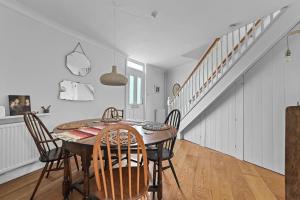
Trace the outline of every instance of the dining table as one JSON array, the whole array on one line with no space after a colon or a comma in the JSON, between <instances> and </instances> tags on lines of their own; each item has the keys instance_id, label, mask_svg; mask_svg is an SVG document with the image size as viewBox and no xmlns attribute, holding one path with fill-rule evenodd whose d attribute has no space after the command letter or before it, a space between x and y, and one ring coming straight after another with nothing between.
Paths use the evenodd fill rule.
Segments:
<instances>
[{"instance_id":1,"label":"dining table","mask_svg":"<svg viewBox=\"0 0 300 200\"><path fill-rule=\"evenodd\" d=\"M90 191L90 183L89 183L91 175L90 168L92 160L93 146L96 140L96 136L85 138L74 141L66 140L62 140L62 146L64 153L64 175L62 187L62 191L64 199L68 199L70 192L74 189L81 193L83 195L83 199L90 199L94 198ZM134 127L141 135L144 141L146 148L156 146L158 155L158 177L157 184L152 185L148 188L150 192L157 192L158 199L162 199L163 190L162 177L162 156L163 146L164 142L173 138L176 137L177 131L175 127L169 127L168 129L158 130L147 130L143 128L144 122L129 121L125 120L122 120L114 123L125 124ZM99 119L85 119L87 120L74 121L61 124L55 127L53 131L56 135L62 134L68 130L72 130L77 129L81 127L105 127L111 125L112 123L103 122ZM71 170L70 159L68 155L73 153L81 157L82 167L82 171L81 180L72 183L72 177ZM102 131L100 129L99 133Z\"/></svg>"}]
</instances>

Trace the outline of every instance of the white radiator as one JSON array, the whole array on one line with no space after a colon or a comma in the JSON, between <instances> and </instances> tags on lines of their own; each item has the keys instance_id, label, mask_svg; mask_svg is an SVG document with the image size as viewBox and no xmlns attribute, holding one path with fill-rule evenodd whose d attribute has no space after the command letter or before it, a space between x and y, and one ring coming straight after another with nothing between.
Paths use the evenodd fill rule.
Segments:
<instances>
[{"instance_id":1,"label":"white radiator","mask_svg":"<svg viewBox=\"0 0 300 200\"><path fill-rule=\"evenodd\" d=\"M22 123L16 123L10 124L0 125L0 175L6 172L34 162L38 160L39 154L32 137L31 136L26 127L24 122Z\"/></svg>"}]
</instances>

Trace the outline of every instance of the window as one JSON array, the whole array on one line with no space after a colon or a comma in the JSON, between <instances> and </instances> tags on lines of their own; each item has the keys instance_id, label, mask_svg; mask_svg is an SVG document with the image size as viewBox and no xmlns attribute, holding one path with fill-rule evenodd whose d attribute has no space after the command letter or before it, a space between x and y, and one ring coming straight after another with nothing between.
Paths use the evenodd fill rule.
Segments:
<instances>
[{"instance_id":1,"label":"window","mask_svg":"<svg viewBox=\"0 0 300 200\"><path fill-rule=\"evenodd\" d=\"M129 80L129 104L134 104L134 85L135 87L134 81L135 83L134 78L134 76L130 75Z\"/></svg>"},{"instance_id":2,"label":"window","mask_svg":"<svg viewBox=\"0 0 300 200\"><path fill-rule=\"evenodd\" d=\"M142 104L142 81L141 77L137 77L137 104Z\"/></svg>"},{"instance_id":3,"label":"window","mask_svg":"<svg viewBox=\"0 0 300 200\"><path fill-rule=\"evenodd\" d=\"M127 67L128 67L132 68L136 70L143 71L144 69L143 70L144 66L142 64L138 64L129 60L127 60Z\"/></svg>"}]
</instances>

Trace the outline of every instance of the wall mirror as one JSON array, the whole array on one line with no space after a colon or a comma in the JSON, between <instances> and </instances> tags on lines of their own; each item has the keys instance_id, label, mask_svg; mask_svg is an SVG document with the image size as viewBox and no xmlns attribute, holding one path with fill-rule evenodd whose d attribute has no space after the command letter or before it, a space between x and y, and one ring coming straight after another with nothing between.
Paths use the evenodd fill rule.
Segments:
<instances>
[{"instance_id":1,"label":"wall mirror","mask_svg":"<svg viewBox=\"0 0 300 200\"><path fill-rule=\"evenodd\" d=\"M71 53L66 56L66 66L70 71L73 74L79 76L86 76L91 70L91 64L84 51L80 43L78 43L75 48Z\"/></svg>"},{"instance_id":2,"label":"wall mirror","mask_svg":"<svg viewBox=\"0 0 300 200\"><path fill-rule=\"evenodd\" d=\"M78 101L89 101L94 100L94 96L95 92L93 86L89 84L85 84L71 81L64 80L60 82L59 87L59 99L65 100Z\"/></svg>"}]
</instances>

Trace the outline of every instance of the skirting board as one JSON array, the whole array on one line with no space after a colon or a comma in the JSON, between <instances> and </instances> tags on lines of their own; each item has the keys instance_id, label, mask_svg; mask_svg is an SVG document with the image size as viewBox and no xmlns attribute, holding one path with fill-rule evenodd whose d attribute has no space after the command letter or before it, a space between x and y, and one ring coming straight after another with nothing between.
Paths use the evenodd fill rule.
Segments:
<instances>
[{"instance_id":1,"label":"skirting board","mask_svg":"<svg viewBox=\"0 0 300 200\"><path fill-rule=\"evenodd\" d=\"M42 168L44 165L44 164L38 161L39 162L36 162L20 167L16 169L12 170L0 175L0 184L4 183L22 176L37 170Z\"/></svg>"}]
</instances>

